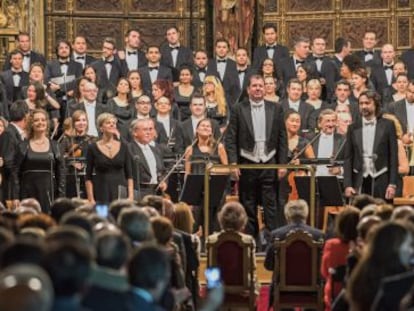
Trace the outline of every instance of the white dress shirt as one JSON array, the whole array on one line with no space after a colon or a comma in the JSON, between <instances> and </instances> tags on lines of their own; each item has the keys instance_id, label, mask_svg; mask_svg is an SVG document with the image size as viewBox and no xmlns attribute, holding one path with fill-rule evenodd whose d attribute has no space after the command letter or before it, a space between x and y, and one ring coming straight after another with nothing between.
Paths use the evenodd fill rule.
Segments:
<instances>
[{"instance_id":1,"label":"white dress shirt","mask_svg":"<svg viewBox=\"0 0 414 311\"><path fill-rule=\"evenodd\" d=\"M376 126L377 120L375 119L369 120L369 121L362 117L362 125L363 123L362 131L362 135L363 159L364 163L363 168L363 176L366 177L368 176L375 177L375 160L373 157L373 148L375 136Z\"/></svg>"},{"instance_id":2,"label":"white dress shirt","mask_svg":"<svg viewBox=\"0 0 414 311\"><path fill-rule=\"evenodd\" d=\"M168 138L170 135L170 117L169 115L165 116L156 115L156 120L162 124L166 132Z\"/></svg>"},{"instance_id":3,"label":"white dress shirt","mask_svg":"<svg viewBox=\"0 0 414 311\"><path fill-rule=\"evenodd\" d=\"M156 160L152 150L149 144L145 145L141 144L142 143L137 142L138 145L141 149L143 153L149 167L151 176L150 184L157 184L158 181L157 177L157 173Z\"/></svg>"},{"instance_id":4,"label":"white dress shirt","mask_svg":"<svg viewBox=\"0 0 414 311\"><path fill-rule=\"evenodd\" d=\"M126 50L125 53L125 60L126 60L129 71L138 69L138 51L136 50Z\"/></svg>"},{"instance_id":5,"label":"white dress shirt","mask_svg":"<svg viewBox=\"0 0 414 311\"><path fill-rule=\"evenodd\" d=\"M90 103L85 101L84 103L87 116L88 120L88 130L87 134L96 137L98 137L98 131L96 127L96 122L95 118L96 112L95 114L96 108L96 102L92 102Z\"/></svg>"},{"instance_id":6,"label":"white dress shirt","mask_svg":"<svg viewBox=\"0 0 414 311\"><path fill-rule=\"evenodd\" d=\"M327 134L321 133L318 146L317 155L318 158L330 158L333 156L334 148L334 135L332 134ZM325 165L319 165L317 166L316 175L319 176L332 176L329 172L329 168Z\"/></svg>"}]
</instances>

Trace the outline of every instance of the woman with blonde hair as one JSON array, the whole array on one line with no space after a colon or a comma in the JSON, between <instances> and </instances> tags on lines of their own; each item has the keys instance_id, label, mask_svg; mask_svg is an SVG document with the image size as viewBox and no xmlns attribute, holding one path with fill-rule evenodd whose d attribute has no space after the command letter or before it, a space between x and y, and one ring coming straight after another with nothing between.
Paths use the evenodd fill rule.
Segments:
<instances>
[{"instance_id":1,"label":"woman with blonde hair","mask_svg":"<svg viewBox=\"0 0 414 311\"><path fill-rule=\"evenodd\" d=\"M219 79L214 76L210 75L205 77L203 88L203 94L205 98L206 102L206 117L217 121L219 125L222 132L224 131L228 120L227 103L223 86Z\"/></svg>"},{"instance_id":2,"label":"woman with blonde hair","mask_svg":"<svg viewBox=\"0 0 414 311\"><path fill-rule=\"evenodd\" d=\"M117 120L115 116L109 113L103 113L98 116L97 124L98 128L102 135L98 141L89 145L87 152L86 186L87 198L93 205L97 202L108 204L122 196L125 188L127 199L133 199L133 184L131 162L130 154L126 145L115 139L117 132L116 124Z\"/></svg>"},{"instance_id":3,"label":"woman with blonde hair","mask_svg":"<svg viewBox=\"0 0 414 311\"><path fill-rule=\"evenodd\" d=\"M48 213L50 209L50 206L54 199L65 195L65 168L63 158L57 143L49 138L49 131L50 123L47 112L42 109L34 109L29 117L27 129L28 136L28 140L22 142L17 149L15 158L14 177L15 186L14 191L15 197L19 196L20 199L29 198L34 198L38 200L41 206L43 212Z\"/></svg>"},{"instance_id":4,"label":"woman with blonde hair","mask_svg":"<svg viewBox=\"0 0 414 311\"><path fill-rule=\"evenodd\" d=\"M397 197L402 196L402 176L409 174L409 163L406 151L404 147L402 140L403 132L401 124L397 117L394 114L385 113L381 116L392 121L393 121L396 129L396 136L398 147L398 174L396 194Z\"/></svg>"}]
</instances>

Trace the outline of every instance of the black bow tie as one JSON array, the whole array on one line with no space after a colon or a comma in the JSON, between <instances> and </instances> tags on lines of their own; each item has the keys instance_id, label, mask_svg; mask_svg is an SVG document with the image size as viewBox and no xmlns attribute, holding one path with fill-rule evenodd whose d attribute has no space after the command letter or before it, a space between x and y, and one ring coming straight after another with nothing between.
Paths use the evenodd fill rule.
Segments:
<instances>
[{"instance_id":1,"label":"black bow tie","mask_svg":"<svg viewBox=\"0 0 414 311\"><path fill-rule=\"evenodd\" d=\"M15 75L19 75L20 76L22 72L21 71L17 72L18 71L12 71L12 75L14 76Z\"/></svg>"},{"instance_id":2,"label":"black bow tie","mask_svg":"<svg viewBox=\"0 0 414 311\"><path fill-rule=\"evenodd\" d=\"M226 61L226 59L217 59L217 63L225 63Z\"/></svg>"},{"instance_id":3,"label":"black bow tie","mask_svg":"<svg viewBox=\"0 0 414 311\"><path fill-rule=\"evenodd\" d=\"M60 66L64 65L68 65L70 63L67 61L60 61L59 64L60 62Z\"/></svg>"},{"instance_id":4,"label":"black bow tie","mask_svg":"<svg viewBox=\"0 0 414 311\"><path fill-rule=\"evenodd\" d=\"M130 55L136 55L137 53L137 51L128 51L127 54Z\"/></svg>"},{"instance_id":5,"label":"black bow tie","mask_svg":"<svg viewBox=\"0 0 414 311\"><path fill-rule=\"evenodd\" d=\"M239 75L241 73L246 73L246 69L242 70L238 70Z\"/></svg>"},{"instance_id":6,"label":"black bow tie","mask_svg":"<svg viewBox=\"0 0 414 311\"><path fill-rule=\"evenodd\" d=\"M375 53L372 51L364 51L364 54L367 55L372 55Z\"/></svg>"},{"instance_id":7,"label":"black bow tie","mask_svg":"<svg viewBox=\"0 0 414 311\"><path fill-rule=\"evenodd\" d=\"M306 62L303 60L295 60L295 64L303 64Z\"/></svg>"},{"instance_id":8,"label":"black bow tie","mask_svg":"<svg viewBox=\"0 0 414 311\"><path fill-rule=\"evenodd\" d=\"M23 53L24 57L29 57L30 59L30 53L26 53L28 54L24 54Z\"/></svg>"},{"instance_id":9,"label":"black bow tie","mask_svg":"<svg viewBox=\"0 0 414 311\"><path fill-rule=\"evenodd\" d=\"M179 46L170 46L170 50L173 51L174 50L178 50L179 48Z\"/></svg>"},{"instance_id":10,"label":"black bow tie","mask_svg":"<svg viewBox=\"0 0 414 311\"><path fill-rule=\"evenodd\" d=\"M112 65L113 60L104 60L105 64L109 64Z\"/></svg>"},{"instance_id":11,"label":"black bow tie","mask_svg":"<svg viewBox=\"0 0 414 311\"><path fill-rule=\"evenodd\" d=\"M275 49L275 46L273 45L270 45L266 46L267 51L268 50L271 49Z\"/></svg>"},{"instance_id":12,"label":"black bow tie","mask_svg":"<svg viewBox=\"0 0 414 311\"><path fill-rule=\"evenodd\" d=\"M384 70L389 70L387 69L393 70L393 65L385 65L383 66Z\"/></svg>"},{"instance_id":13,"label":"black bow tie","mask_svg":"<svg viewBox=\"0 0 414 311\"><path fill-rule=\"evenodd\" d=\"M80 59L85 59L85 56L77 56L76 58L77 60Z\"/></svg>"},{"instance_id":14,"label":"black bow tie","mask_svg":"<svg viewBox=\"0 0 414 311\"><path fill-rule=\"evenodd\" d=\"M201 73L206 73L206 68L198 68L198 72L200 73L203 72Z\"/></svg>"},{"instance_id":15,"label":"black bow tie","mask_svg":"<svg viewBox=\"0 0 414 311\"><path fill-rule=\"evenodd\" d=\"M323 56L321 57L315 57L317 56L314 57L315 61L318 60L323 61Z\"/></svg>"},{"instance_id":16,"label":"black bow tie","mask_svg":"<svg viewBox=\"0 0 414 311\"><path fill-rule=\"evenodd\" d=\"M153 70L157 70L160 68L157 66L153 66L155 67L149 67L150 72L151 71Z\"/></svg>"}]
</instances>

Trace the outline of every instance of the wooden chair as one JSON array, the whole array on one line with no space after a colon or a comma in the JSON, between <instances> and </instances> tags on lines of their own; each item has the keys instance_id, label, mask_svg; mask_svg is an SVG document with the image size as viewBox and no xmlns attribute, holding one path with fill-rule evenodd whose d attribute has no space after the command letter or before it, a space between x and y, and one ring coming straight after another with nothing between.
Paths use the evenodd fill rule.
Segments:
<instances>
[{"instance_id":1,"label":"wooden chair","mask_svg":"<svg viewBox=\"0 0 414 311\"><path fill-rule=\"evenodd\" d=\"M402 197L398 197L394 198L394 205L414 205L414 176L404 176L403 178L403 182Z\"/></svg>"},{"instance_id":2,"label":"wooden chair","mask_svg":"<svg viewBox=\"0 0 414 311\"><path fill-rule=\"evenodd\" d=\"M323 242L313 240L312 236L306 232L302 231L296 231L288 234L284 241L275 240L275 275L274 280L277 280L274 286L274 311L279 310L282 308L294 308L299 307L319 310L323 310L323 301L322 297L323 291L323 286L319 274L321 251L323 246Z\"/></svg>"},{"instance_id":3,"label":"wooden chair","mask_svg":"<svg viewBox=\"0 0 414 311\"><path fill-rule=\"evenodd\" d=\"M254 257L255 248L253 239L245 240L239 232L227 231L216 234L217 239L208 238L206 243L207 251L207 267L219 267L221 271L221 275L225 291L225 297L223 307L226 310L233 308L246 308L248 305L248 310L255 311L255 302L256 296L255 294Z\"/></svg>"}]
</instances>

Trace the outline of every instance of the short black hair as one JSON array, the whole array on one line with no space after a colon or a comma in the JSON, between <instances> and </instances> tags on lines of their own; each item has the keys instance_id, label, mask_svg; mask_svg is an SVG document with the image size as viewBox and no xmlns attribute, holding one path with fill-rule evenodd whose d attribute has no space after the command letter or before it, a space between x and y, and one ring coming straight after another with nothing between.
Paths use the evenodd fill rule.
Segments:
<instances>
[{"instance_id":1,"label":"short black hair","mask_svg":"<svg viewBox=\"0 0 414 311\"><path fill-rule=\"evenodd\" d=\"M10 121L15 122L21 121L25 119L29 112L29 108L27 104L24 100L18 100L11 104L9 111L9 115Z\"/></svg>"},{"instance_id":2,"label":"short black hair","mask_svg":"<svg viewBox=\"0 0 414 311\"><path fill-rule=\"evenodd\" d=\"M274 29L275 32L277 32L277 28L276 24L272 23L265 23L262 28L262 33L265 33L265 30L270 29Z\"/></svg>"},{"instance_id":3,"label":"short black hair","mask_svg":"<svg viewBox=\"0 0 414 311\"><path fill-rule=\"evenodd\" d=\"M170 260L166 251L157 246L143 246L133 255L129 263L128 270L129 282L132 286L148 290L156 288L160 281L166 281L168 284L170 277Z\"/></svg>"},{"instance_id":4,"label":"short black hair","mask_svg":"<svg viewBox=\"0 0 414 311\"><path fill-rule=\"evenodd\" d=\"M343 49L344 47L349 46L347 45L351 42L349 40L343 37L340 37L336 39L334 45L335 53L340 53Z\"/></svg>"}]
</instances>

